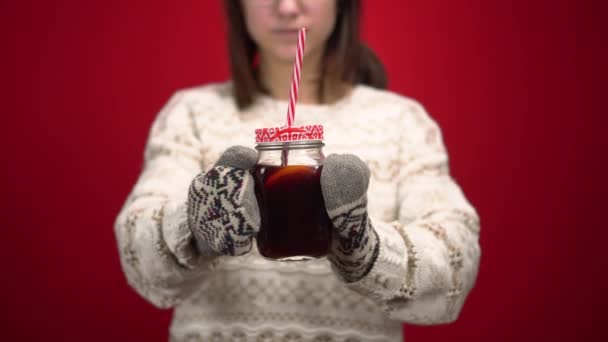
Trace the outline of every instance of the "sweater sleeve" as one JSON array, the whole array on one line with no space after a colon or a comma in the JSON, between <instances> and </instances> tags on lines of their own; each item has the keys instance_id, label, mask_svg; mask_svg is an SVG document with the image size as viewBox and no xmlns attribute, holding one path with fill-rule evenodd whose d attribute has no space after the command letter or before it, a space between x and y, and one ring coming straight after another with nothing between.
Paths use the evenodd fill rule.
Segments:
<instances>
[{"instance_id":1,"label":"sweater sleeve","mask_svg":"<svg viewBox=\"0 0 608 342\"><path fill-rule=\"evenodd\" d=\"M212 264L213 259L199 255L193 246L187 218L187 195L190 182L200 172L202 159L200 141L193 122L192 113L185 98L185 91L179 91L172 96L153 122L145 148L143 169L115 222L114 227L122 268L128 282L140 295L159 308L173 307L194 291Z\"/></svg>"},{"instance_id":2,"label":"sweater sleeve","mask_svg":"<svg viewBox=\"0 0 608 342\"><path fill-rule=\"evenodd\" d=\"M448 158L439 127L418 103L411 101L404 115L402 143L400 150L400 166L398 182L398 198L399 212L397 221L387 222L371 219L380 240L380 250L379 255L369 274L358 282L350 285L352 289L377 301L387 312L391 318L414 324L424 325L450 323L457 319L468 294L473 287L477 276L480 257L478 239L480 227L478 215L449 173Z\"/></svg>"}]
</instances>

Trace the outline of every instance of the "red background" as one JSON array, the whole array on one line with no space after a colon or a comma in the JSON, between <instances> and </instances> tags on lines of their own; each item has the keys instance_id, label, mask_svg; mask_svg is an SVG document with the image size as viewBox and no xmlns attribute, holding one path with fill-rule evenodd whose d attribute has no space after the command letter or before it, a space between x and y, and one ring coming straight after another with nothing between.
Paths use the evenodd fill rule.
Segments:
<instances>
[{"instance_id":1,"label":"red background","mask_svg":"<svg viewBox=\"0 0 608 342\"><path fill-rule=\"evenodd\" d=\"M607 167L605 129L606 105L600 92L607 90L606 2L590 1L384 0L364 3L363 36L386 63L392 90L419 99L442 126L454 175L481 214L483 254L478 282L456 324L430 327L406 326L407 341L608 341L606 314L608 284L605 275L607 226L604 219ZM143 147L152 119L175 89L228 78L223 18L218 1L22 1L0 0L0 35L2 179L5 183L2 204L0 341L62 340L67 341L166 341L171 312L156 309L130 290L120 269L112 225L116 215L136 179L141 165Z\"/></svg>"}]
</instances>

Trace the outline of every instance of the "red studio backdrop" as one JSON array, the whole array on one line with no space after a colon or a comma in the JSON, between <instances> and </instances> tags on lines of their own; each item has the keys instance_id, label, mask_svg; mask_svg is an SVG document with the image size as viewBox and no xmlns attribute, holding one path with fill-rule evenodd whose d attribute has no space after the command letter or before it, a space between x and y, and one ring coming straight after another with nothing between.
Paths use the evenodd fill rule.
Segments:
<instances>
[{"instance_id":1,"label":"red studio backdrop","mask_svg":"<svg viewBox=\"0 0 608 342\"><path fill-rule=\"evenodd\" d=\"M516 0L505 1L369 0L364 2L362 36L387 65L392 90L420 100L441 126L451 159L452 173L482 217L482 259L478 281L457 322L450 325L423 327L404 324L407 341L607 341L608 283L606 279L607 224L605 218L607 181L606 104L601 93L607 90L606 1ZM171 311L155 309L129 288L121 271L112 223L141 170L144 143L152 120L174 90L229 78L224 23L219 1L69 1L0 0L0 33L2 180L6 182L2 202L0 341L167 341Z\"/></svg>"}]
</instances>

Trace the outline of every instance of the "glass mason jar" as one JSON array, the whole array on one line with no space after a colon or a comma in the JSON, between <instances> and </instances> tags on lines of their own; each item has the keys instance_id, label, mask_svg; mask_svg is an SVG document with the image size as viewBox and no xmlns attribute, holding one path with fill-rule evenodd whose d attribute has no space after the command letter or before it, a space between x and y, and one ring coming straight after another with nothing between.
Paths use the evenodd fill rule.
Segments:
<instances>
[{"instance_id":1,"label":"glass mason jar","mask_svg":"<svg viewBox=\"0 0 608 342\"><path fill-rule=\"evenodd\" d=\"M258 160L252 171L255 181L255 192L260 209L261 225L256 241L260 254L266 258L285 261L302 260L323 257L328 253L331 241L331 222L327 214L321 190L320 179L324 158L322 148L324 144L317 134L311 140L309 136L299 134L283 139L285 141L257 141Z\"/></svg>"}]
</instances>

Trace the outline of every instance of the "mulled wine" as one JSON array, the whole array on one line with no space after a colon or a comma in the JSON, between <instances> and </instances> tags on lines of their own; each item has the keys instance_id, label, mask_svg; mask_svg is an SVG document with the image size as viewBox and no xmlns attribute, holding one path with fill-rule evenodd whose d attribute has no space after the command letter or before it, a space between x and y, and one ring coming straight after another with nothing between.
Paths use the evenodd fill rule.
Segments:
<instances>
[{"instance_id":1,"label":"mulled wine","mask_svg":"<svg viewBox=\"0 0 608 342\"><path fill-rule=\"evenodd\" d=\"M257 237L257 246L262 256L273 259L284 260L293 260L315 258L325 256L330 248L331 238L331 222L326 211L321 190L320 180L322 165L292 165L280 166L257 164L254 168L255 190L261 217L261 227Z\"/></svg>"}]
</instances>

